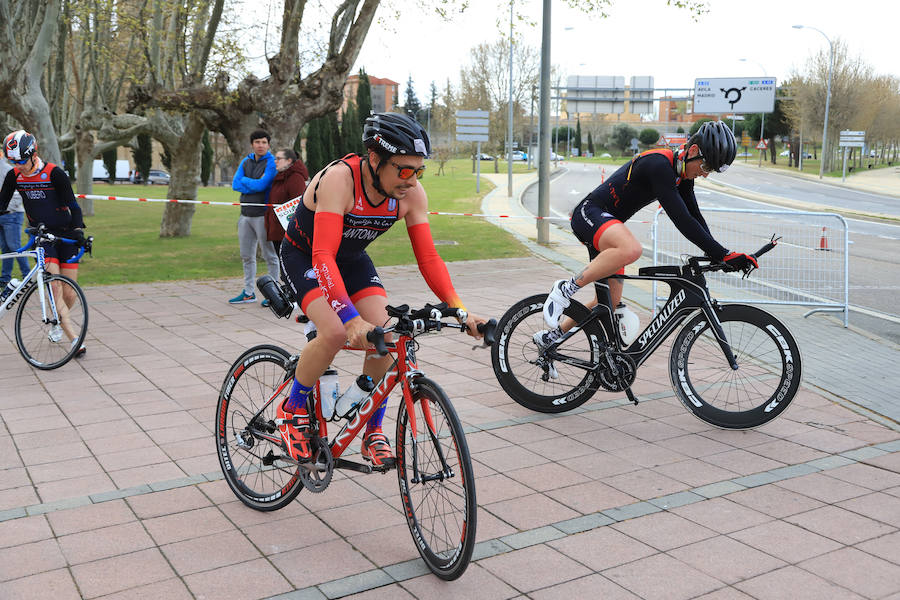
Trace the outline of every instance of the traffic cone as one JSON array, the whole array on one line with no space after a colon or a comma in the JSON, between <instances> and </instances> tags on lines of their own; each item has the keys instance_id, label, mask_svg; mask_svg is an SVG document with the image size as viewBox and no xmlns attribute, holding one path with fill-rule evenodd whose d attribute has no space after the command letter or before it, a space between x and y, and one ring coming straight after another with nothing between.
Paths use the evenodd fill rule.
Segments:
<instances>
[{"instance_id":1,"label":"traffic cone","mask_svg":"<svg viewBox=\"0 0 900 600\"><path fill-rule=\"evenodd\" d=\"M604 183L605 179L605 168L601 168L601 184Z\"/></svg>"},{"instance_id":2,"label":"traffic cone","mask_svg":"<svg viewBox=\"0 0 900 600\"><path fill-rule=\"evenodd\" d=\"M822 227L822 233L820 239L819 246L817 250L824 251L828 251L832 250L828 247L828 241L826 237L826 227Z\"/></svg>"}]
</instances>

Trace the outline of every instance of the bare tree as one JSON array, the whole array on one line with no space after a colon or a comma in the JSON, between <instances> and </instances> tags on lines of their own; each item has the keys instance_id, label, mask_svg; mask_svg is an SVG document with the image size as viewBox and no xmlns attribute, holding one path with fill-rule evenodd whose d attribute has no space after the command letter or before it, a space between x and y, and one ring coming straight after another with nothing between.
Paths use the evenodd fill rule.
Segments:
<instances>
[{"instance_id":1,"label":"bare tree","mask_svg":"<svg viewBox=\"0 0 900 600\"><path fill-rule=\"evenodd\" d=\"M223 134L236 159L246 151L250 132L261 127L270 132L275 146L291 146L297 133L304 124L314 118L336 110L341 106L344 82L358 54L381 0L343 0L333 13L324 60L318 68L305 77L301 77L299 67L299 34L304 15L305 0L285 0L283 8L279 51L268 59L269 78L261 79L249 74L231 91L230 76L223 69L210 84L197 80L193 86L168 87L152 82L140 90L140 104L179 111L186 106L202 110L211 128Z\"/></svg>"},{"instance_id":2,"label":"bare tree","mask_svg":"<svg viewBox=\"0 0 900 600\"><path fill-rule=\"evenodd\" d=\"M40 144L41 155L51 162L57 163L62 161L55 129L52 122L50 107L41 88L41 80L48 62L56 31L60 8L60 0L47 0L36 2L0 0L0 93L0 108L9 114L25 128L35 134Z\"/></svg>"},{"instance_id":3,"label":"bare tree","mask_svg":"<svg viewBox=\"0 0 900 600\"><path fill-rule=\"evenodd\" d=\"M873 78L872 69L859 58L849 56L846 43L837 38L833 44L834 50L828 137L829 147L822 150L821 160L825 161L824 167L826 171L833 169L833 160L839 131L852 127L864 97L865 83ZM821 132L824 121L829 63L829 52L822 49L808 59L805 73L792 73L793 105L788 107L787 115L797 130L802 122L804 132Z\"/></svg>"}]
</instances>

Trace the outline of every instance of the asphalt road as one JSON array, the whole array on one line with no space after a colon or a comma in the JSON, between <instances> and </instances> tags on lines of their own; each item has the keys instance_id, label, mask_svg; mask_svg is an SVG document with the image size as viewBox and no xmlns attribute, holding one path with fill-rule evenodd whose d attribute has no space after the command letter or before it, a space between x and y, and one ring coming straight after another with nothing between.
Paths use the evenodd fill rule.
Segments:
<instances>
[{"instance_id":1,"label":"asphalt road","mask_svg":"<svg viewBox=\"0 0 900 600\"><path fill-rule=\"evenodd\" d=\"M900 285L900 245L900 225L868 221L846 216L849 235L850 305L859 309L851 312L851 324L900 344L900 312L896 300ZM762 172L735 168L718 177L736 187L790 200L799 200L827 206L837 212L873 212L900 216L900 200L893 198L790 177L766 171ZM600 183L603 172L598 166L575 163L557 173L551 180L551 216L567 217L580 200ZM785 208L777 205L746 199L724 191L702 189L698 186L697 193L700 206L760 210ZM636 214L628 223L629 228L647 248L650 244L650 225L656 206L652 205ZM531 186L521 198L526 209L537 215L537 186ZM614 171L614 167L605 167L607 177Z\"/></svg>"}]
</instances>

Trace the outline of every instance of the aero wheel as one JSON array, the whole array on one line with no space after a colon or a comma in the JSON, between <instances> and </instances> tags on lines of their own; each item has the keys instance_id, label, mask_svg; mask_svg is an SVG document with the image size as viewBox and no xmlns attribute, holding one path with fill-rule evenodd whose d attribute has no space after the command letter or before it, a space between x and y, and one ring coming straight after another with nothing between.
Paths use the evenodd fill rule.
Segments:
<instances>
[{"instance_id":1,"label":"aero wheel","mask_svg":"<svg viewBox=\"0 0 900 600\"><path fill-rule=\"evenodd\" d=\"M499 321L497 340L491 351L493 369L500 384L510 397L523 406L536 411L548 413L559 413L578 407L590 398L598 388L599 382L596 368L600 359L600 343L605 339L597 321L592 321L551 352L543 352L534 339L536 333L547 329L542 312L546 294L540 294L522 300L511 307ZM577 322L587 317L590 311L573 299L564 314Z\"/></svg>"},{"instance_id":2,"label":"aero wheel","mask_svg":"<svg viewBox=\"0 0 900 600\"><path fill-rule=\"evenodd\" d=\"M277 510L289 504L303 488L296 464L283 460L279 441L280 435L274 424L276 405L289 390L285 384L293 375L287 368L290 358L286 351L276 346L262 345L247 350L231 367L220 390L216 416L216 438L218 458L227 483L238 498L249 507L263 511ZM281 387L282 391L273 401L269 401ZM253 419L262 408L260 415Z\"/></svg>"},{"instance_id":3,"label":"aero wheel","mask_svg":"<svg viewBox=\"0 0 900 600\"><path fill-rule=\"evenodd\" d=\"M440 578L450 580L458 578L468 566L475 544L476 522L476 499L472 465L462 427L454 409L442 389L435 383L425 378L416 378L413 393L415 415L408 414L405 401L401 400L397 424L397 470L404 511L415 544L428 567Z\"/></svg>"},{"instance_id":4,"label":"aero wheel","mask_svg":"<svg viewBox=\"0 0 900 600\"><path fill-rule=\"evenodd\" d=\"M66 276L46 274L43 279L43 295L40 286L34 283L25 291L18 308L15 319L15 336L17 345L23 358L36 368L46 370L58 368L68 362L80 348L86 336L88 321L87 303L83 292L76 282Z\"/></svg>"},{"instance_id":5,"label":"aero wheel","mask_svg":"<svg viewBox=\"0 0 900 600\"><path fill-rule=\"evenodd\" d=\"M785 325L765 311L747 305L723 305L717 311L726 337L737 360L738 370L731 369L704 313L700 312L687 322L674 342L670 359L670 374L676 394L683 404L702 420L715 426L730 429L745 429L759 426L773 419L786 409L796 394L801 380L801 358L797 344Z\"/></svg>"}]
</instances>

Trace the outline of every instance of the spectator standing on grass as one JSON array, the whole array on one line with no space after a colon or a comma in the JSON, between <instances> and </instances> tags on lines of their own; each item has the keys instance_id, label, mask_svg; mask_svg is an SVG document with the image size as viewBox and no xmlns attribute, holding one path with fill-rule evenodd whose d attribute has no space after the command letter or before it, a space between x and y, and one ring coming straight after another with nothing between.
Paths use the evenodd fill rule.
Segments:
<instances>
[{"instance_id":1,"label":"spectator standing on grass","mask_svg":"<svg viewBox=\"0 0 900 600\"><path fill-rule=\"evenodd\" d=\"M9 213L0 216L0 253L10 253L21 247L21 237L24 220L24 209L21 196L15 190L7 208ZM12 277L14 261L18 263L23 278L29 271L29 266L26 257L19 257L15 259L3 259L0 271L0 291L3 290ZM0 181L4 180L7 174L12 168L4 159L0 157Z\"/></svg>"},{"instance_id":2,"label":"spectator standing on grass","mask_svg":"<svg viewBox=\"0 0 900 600\"><path fill-rule=\"evenodd\" d=\"M266 206L261 206L268 203L270 189L276 173L275 159L269 150L270 135L264 130L255 130L250 136L251 152L240 162L233 179L232 188L240 193L241 212L238 222L238 233L244 278L244 287L238 295L228 301L232 304L255 302L254 284L256 277L256 255L258 247L267 265L269 275L275 278L279 278L279 261L274 249L267 239L265 221Z\"/></svg>"},{"instance_id":3,"label":"spectator standing on grass","mask_svg":"<svg viewBox=\"0 0 900 600\"><path fill-rule=\"evenodd\" d=\"M292 199L304 195L309 175L306 165L293 149L288 148L277 151L275 157L277 173L273 181L269 197L269 202L274 205L280 205ZM285 231L275 214L273 207L268 207L265 216L265 221L268 240L272 243L277 252L283 238Z\"/></svg>"}]
</instances>

